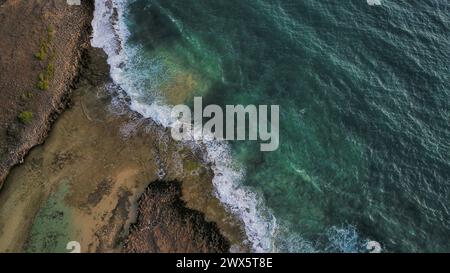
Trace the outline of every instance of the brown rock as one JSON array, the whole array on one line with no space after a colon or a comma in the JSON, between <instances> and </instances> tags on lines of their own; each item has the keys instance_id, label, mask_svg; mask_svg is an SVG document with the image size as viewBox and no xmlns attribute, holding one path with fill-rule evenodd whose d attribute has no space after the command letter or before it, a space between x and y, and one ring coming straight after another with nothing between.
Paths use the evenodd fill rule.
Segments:
<instances>
[{"instance_id":1,"label":"brown rock","mask_svg":"<svg viewBox=\"0 0 450 273\"><path fill-rule=\"evenodd\" d=\"M139 200L138 217L137 223L132 227L129 235L125 242L124 252L143 253L152 253L156 252L171 253L215 253L228 252L230 247L228 242L220 233L215 223L207 222L202 213L186 208L185 203L181 198L181 184L177 182L156 181L151 183Z\"/></svg>"}]
</instances>

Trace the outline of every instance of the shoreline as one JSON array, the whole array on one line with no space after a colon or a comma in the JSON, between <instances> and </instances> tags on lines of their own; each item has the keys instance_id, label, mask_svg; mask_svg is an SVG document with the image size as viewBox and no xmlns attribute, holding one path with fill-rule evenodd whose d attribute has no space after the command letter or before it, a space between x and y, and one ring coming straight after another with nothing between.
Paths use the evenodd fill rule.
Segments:
<instances>
[{"instance_id":1,"label":"shoreline","mask_svg":"<svg viewBox=\"0 0 450 273\"><path fill-rule=\"evenodd\" d=\"M139 213L138 201L149 186L162 178L166 181L181 181L181 194L177 202L184 202L186 209L197 210L205 220L204 225L194 225L187 232L182 218L178 217L178 207L165 206L165 212L174 226L166 232L194 234L210 234L209 224L216 225L222 234L237 250L246 251L246 246L242 244L245 236L240 225L214 196L210 170L202 164L200 155L171 139L170 133L148 120L129 110L124 100L117 101L104 86L108 84L107 66L101 50L92 48L89 54L91 61L73 95L72 106L61 115L45 143L32 150L23 164L13 169L0 195L0 251L64 252L64 242L75 240L81 243L83 252L120 252L129 233L129 227L135 223ZM170 252L178 252L177 248L164 248ZM173 247L183 246L173 241Z\"/></svg>"},{"instance_id":2,"label":"shoreline","mask_svg":"<svg viewBox=\"0 0 450 273\"><path fill-rule=\"evenodd\" d=\"M87 252L120 252L129 228L136 220L138 212L137 202L150 184L162 178L167 181L182 181L179 202L184 202L187 210L204 217L205 223L194 226L198 230L206 227L205 232L185 231L189 234L211 234L211 225L219 227L221 235L233 245L234 251L248 251L242 224L230 214L214 195L211 170L202 161L201 151L194 151L173 141L167 130L127 109L126 100L118 102L103 88L109 78L106 61L90 44L83 43L84 47L79 49L76 69L77 73L68 85L63 97L64 107L58 108L58 115L53 114L45 122L50 123L40 142L32 146L21 156L25 159L14 165L6 176L4 187L0 189L0 250L9 252L28 251L33 252L50 251L63 251L64 241L78 238ZM89 38L89 33L84 33L83 39ZM61 215L55 219L48 215ZM178 232L184 229L180 224ZM102 146L99 142L109 142ZM172 248L165 251L178 251ZM118 153L118 146L122 147Z\"/></svg>"}]
</instances>

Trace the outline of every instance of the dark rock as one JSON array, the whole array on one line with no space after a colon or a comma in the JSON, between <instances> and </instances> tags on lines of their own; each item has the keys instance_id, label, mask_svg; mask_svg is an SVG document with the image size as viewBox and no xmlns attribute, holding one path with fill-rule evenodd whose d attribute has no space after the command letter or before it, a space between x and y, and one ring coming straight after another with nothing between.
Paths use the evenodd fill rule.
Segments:
<instances>
[{"instance_id":1,"label":"dark rock","mask_svg":"<svg viewBox=\"0 0 450 273\"><path fill-rule=\"evenodd\" d=\"M152 253L156 252L171 253L217 253L228 252L230 247L229 243L220 233L216 224L206 221L204 215L197 211L187 208L185 203L182 199L181 183L177 182L156 181L151 183L139 200L138 215L137 223L130 228L130 233L126 239L123 250L124 252L141 253Z\"/></svg>"}]
</instances>

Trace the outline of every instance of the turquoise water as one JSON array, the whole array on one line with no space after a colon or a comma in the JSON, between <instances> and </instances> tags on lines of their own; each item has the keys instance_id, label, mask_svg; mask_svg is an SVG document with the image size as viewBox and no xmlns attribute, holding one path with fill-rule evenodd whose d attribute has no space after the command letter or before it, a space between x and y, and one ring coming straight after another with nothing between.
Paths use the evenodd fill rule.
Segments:
<instances>
[{"instance_id":1,"label":"turquoise water","mask_svg":"<svg viewBox=\"0 0 450 273\"><path fill-rule=\"evenodd\" d=\"M272 238L277 251L366 251L365 245L370 239L379 242L385 252L421 252L450 251L450 95L450 38L450 2L443 0L397 1L382 0L382 6L370 6L363 0L342 1L308 0L219 0L213 1L191 0L128 0L126 19L129 35L126 46L137 49L138 62L127 72L138 74L143 83L139 87L150 91L141 100L148 103L172 90L188 93L175 99L173 94L167 95L167 101L190 103L193 95L203 95L204 104L280 104L280 148L275 152L261 153L258 142L231 142L233 159L245 168L244 184L263 197L265 205L277 220L280 229Z\"/></svg>"}]
</instances>

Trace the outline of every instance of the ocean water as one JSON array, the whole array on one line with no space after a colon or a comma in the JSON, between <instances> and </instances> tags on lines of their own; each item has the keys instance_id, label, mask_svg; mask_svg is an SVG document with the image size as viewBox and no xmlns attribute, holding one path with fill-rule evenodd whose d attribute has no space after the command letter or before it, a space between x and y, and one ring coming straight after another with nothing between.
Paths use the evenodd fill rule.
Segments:
<instances>
[{"instance_id":1,"label":"ocean water","mask_svg":"<svg viewBox=\"0 0 450 273\"><path fill-rule=\"evenodd\" d=\"M260 104L280 106L280 148L274 152L260 152L258 141L209 142L205 159L214 164L214 183L218 196L229 209L243 220L248 237L254 251L305 252L365 252L368 241L377 241L386 252L450 252L450 51L450 2L445 0L380 0L381 5L370 5L364 0L335 1L329 0L117 0L107 1L97 0L92 44L108 52L112 78L131 98L131 108L166 126L171 126L170 105L181 103L191 104L194 96L202 96L205 104Z\"/></svg>"}]
</instances>

